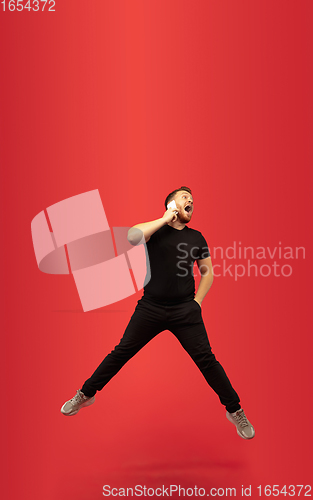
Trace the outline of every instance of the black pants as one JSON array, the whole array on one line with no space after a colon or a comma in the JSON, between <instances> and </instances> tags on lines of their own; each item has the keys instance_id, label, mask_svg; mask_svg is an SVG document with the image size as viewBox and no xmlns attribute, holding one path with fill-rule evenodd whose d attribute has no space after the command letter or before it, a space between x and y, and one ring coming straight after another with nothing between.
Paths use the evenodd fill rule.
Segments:
<instances>
[{"instance_id":1,"label":"black pants","mask_svg":"<svg viewBox=\"0 0 313 500\"><path fill-rule=\"evenodd\" d=\"M202 317L202 311L200 305L194 300L170 306L160 306L142 297L138 302L134 312L119 343L104 359L89 379L85 381L81 390L86 396L91 397L101 390L124 365L130 359L153 338L162 331L167 330L172 332L199 368L210 387L218 394L221 403L230 412L234 412L240 409L240 399L231 384L223 368L212 352Z\"/></svg>"}]
</instances>

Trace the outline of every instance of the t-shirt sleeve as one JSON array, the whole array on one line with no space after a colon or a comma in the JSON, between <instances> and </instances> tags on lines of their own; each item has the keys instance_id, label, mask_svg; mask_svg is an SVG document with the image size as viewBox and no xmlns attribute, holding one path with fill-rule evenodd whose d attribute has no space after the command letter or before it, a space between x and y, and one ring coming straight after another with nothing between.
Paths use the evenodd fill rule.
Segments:
<instances>
[{"instance_id":1,"label":"t-shirt sleeve","mask_svg":"<svg viewBox=\"0 0 313 500\"><path fill-rule=\"evenodd\" d=\"M200 259L204 259L210 257L210 253L206 240L200 232L200 236L198 240L197 241L197 245L199 248L198 252L196 252L197 258L196 256L196 260Z\"/></svg>"}]
</instances>

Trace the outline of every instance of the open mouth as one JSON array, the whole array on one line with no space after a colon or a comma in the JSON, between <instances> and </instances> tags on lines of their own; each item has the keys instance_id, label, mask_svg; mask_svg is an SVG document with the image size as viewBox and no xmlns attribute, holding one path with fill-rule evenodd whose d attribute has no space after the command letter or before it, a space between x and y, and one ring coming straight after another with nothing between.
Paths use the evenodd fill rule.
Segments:
<instances>
[{"instance_id":1,"label":"open mouth","mask_svg":"<svg viewBox=\"0 0 313 500\"><path fill-rule=\"evenodd\" d=\"M191 205L186 205L188 206L184 207L184 210L188 213L189 213L193 210L192 209Z\"/></svg>"}]
</instances>

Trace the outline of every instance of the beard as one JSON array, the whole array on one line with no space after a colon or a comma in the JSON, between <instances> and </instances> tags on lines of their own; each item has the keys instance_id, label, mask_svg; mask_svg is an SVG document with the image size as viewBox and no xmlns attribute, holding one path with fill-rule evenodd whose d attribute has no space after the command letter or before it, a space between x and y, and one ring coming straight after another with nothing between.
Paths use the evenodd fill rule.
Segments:
<instances>
[{"instance_id":1,"label":"beard","mask_svg":"<svg viewBox=\"0 0 313 500\"><path fill-rule=\"evenodd\" d=\"M192 212L191 215L184 210L184 208L182 208L177 215L178 220L183 223L185 224L189 223L192 217Z\"/></svg>"}]
</instances>

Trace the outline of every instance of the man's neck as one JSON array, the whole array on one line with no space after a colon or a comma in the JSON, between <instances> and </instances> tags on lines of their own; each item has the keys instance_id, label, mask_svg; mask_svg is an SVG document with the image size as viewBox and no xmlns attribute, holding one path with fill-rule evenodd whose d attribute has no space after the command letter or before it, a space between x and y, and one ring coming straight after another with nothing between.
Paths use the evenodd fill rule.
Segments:
<instances>
[{"instance_id":1,"label":"man's neck","mask_svg":"<svg viewBox=\"0 0 313 500\"><path fill-rule=\"evenodd\" d=\"M185 229L183 228L187 225L182 223L175 221L177 222L169 223L167 224L175 229L180 230Z\"/></svg>"}]
</instances>

